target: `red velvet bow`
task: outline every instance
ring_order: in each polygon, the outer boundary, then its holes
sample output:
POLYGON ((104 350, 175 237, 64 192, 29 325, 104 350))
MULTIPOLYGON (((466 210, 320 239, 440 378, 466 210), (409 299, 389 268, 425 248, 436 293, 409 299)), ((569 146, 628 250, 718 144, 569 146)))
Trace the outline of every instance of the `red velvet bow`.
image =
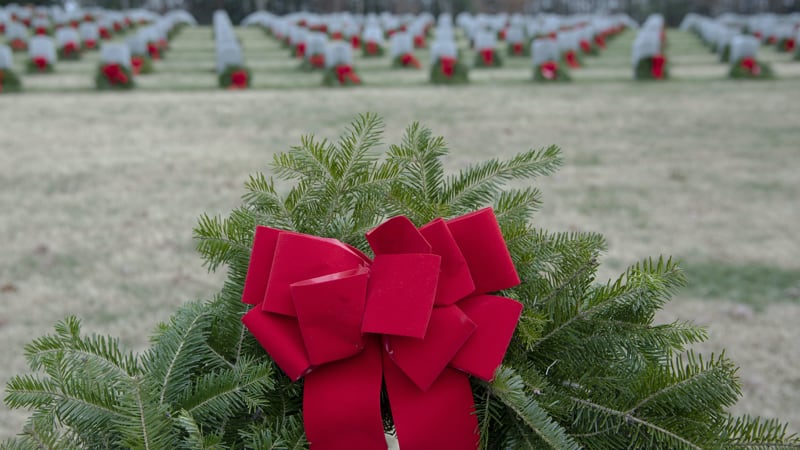
POLYGON ((247 88, 248 84, 248 76, 247 71, 243 70, 239 70, 231 72, 231 84, 229 85, 229 89, 243 89, 247 88))
POLYGON ((64 45, 62 49, 63 53, 65 56, 69 56, 78 51, 78 49, 77 45, 73 42, 69 42, 64 45))
POLYGON ((340 32, 333 32, 331 35, 331 39, 334 40, 339 40, 343 39, 343 34, 340 32))
POLYGON ((15 39, 11 41, 11 46, 13 50, 23 50, 27 49, 27 44, 24 40, 20 39, 15 39))
POLYGON ((144 63, 143 57, 139 56, 133 56, 132 55, 131 60, 132 71, 134 75, 139 75, 141 72, 142 67, 144 63))
POLYGON ((567 65, 572 68, 579 68, 580 66, 579 62, 577 60, 577 56, 574 50, 568 50, 564 55, 567 65))
POLYGON ((36 28, 35 33, 37 35, 46 35, 48 34, 48 30, 47 27, 43 27, 41 26, 36 28))
POLYGON ((105 40, 109 40, 112 38, 111 34, 107 28, 100 28, 99 31, 99 35, 101 39, 105 40))
POLYGON ((441 65, 441 70, 444 75, 449 78, 453 76, 455 70, 456 58, 444 56, 439 58, 439 61, 441 65))
POLYGON ((753 33, 753 36, 760 40, 761 40, 763 36, 761 32, 757 31, 753 33))
POLYGON ((777 39, 774 35, 768 37, 767 42, 768 45, 773 45, 776 43, 777 39))
POLYGON ((301 42, 296 44, 295 49, 295 56, 298 58, 302 58, 305 56, 306 44, 303 42, 301 42))
POLYGON ((70 26, 73 28, 79 28, 80 23, 81 22, 77 20, 73 20, 70 22, 70 26))
POLYGON ((592 49, 591 43, 587 40, 581 40, 580 42, 580 46, 583 53, 587 54, 591 53, 592 49))
POLYGON ((311 56, 310 55, 309 61, 310 65, 315 68, 324 68, 325 64, 325 55, 323 54, 316 54, 311 56))
POLYGON ((400 447, 409 450, 475 450, 478 445, 477 421, 468 374, 489 381, 502 361, 522 311, 520 302, 487 294, 512 287, 520 282, 492 210, 488 208, 450 220, 437 219, 418 229, 404 216, 392 218, 367 234, 367 239, 376 256, 372 261, 357 250, 339 241, 264 227, 257 227, 243 294, 243 302, 255 305, 241 320, 278 365, 293 381, 305 376, 303 408, 305 430, 313 450, 386 449, 380 402, 382 382, 386 386, 400 447))
POLYGON ((36 57, 35 56, 32 60, 34 64, 38 69, 40 71, 45 71, 47 68, 49 64, 47 58, 40 56, 36 57))
POLYGON ((656 79, 663 79, 664 75, 664 68, 666 61, 665 57, 661 54, 657 54, 651 58, 651 75, 656 79))
POLYGON ((512 44, 512 50, 515 55, 521 55, 523 52, 523 44, 519 42, 512 44))
POLYGON ((491 66, 493 65, 494 53, 494 49, 488 48, 480 50, 480 52, 483 62, 485 66, 491 66))
POLYGON ((150 56, 153 60, 159 60, 160 58, 160 51, 158 47, 155 43, 148 43, 147 48, 148 48, 148 52, 150 56))
POLYGON ((127 76, 122 69, 122 66, 116 63, 107 64, 102 67, 102 72, 106 78, 112 85, 121 84, 126 84, 130 81, 127 76))
POLYGON ((426 44, 424 35, 415 35, 413 39, 415 48, 424 48, 426 44))
POLYGON ((349 81, 355 84, 360 84, 361 80, 350 65, 343 64, 336 67, 335 71, 340 85, 344 85, 348 81, 349 81))
POLYGON ((506 31, 505 27, 504 29, 501 29, 498 33, 498 39, 502 41, 505 41, 507 32, 506 31))
POLYGON ((352 35, 351 38, 351 44, 352 48, 356 49, 360 48, 360 39, 358 35, 352 35))
POLYGON ((555 61, 546 61, 540 65, 540 72, 545 79, 551 80, 555 80, 557 75, 558 65, 555 61))
POLYGON ((746 57, 741 60, 741 66, 748 71, 750 75, 754 76, 758 76, 761 72, 760 66, 756 60, 752 57, 746 57))
POLYGON ((790 52, 794 50, 796 45, 795 40, 796 39, 790 38, 789 38, 785 40, 784 46, 784 50, 788 52, 790 52))
POLYGON ((96 41, 90 39, 83 42, 86 49, 92 49, 96 48, 96 41))
POLYGON ((597 46, 602 49, 605 49, 606 45, 605 44, 605 37, 601 34, 597 34, 599 35, 595 36, 594 41, 597 46))
POLYGON ((421 66, 419 62, 415 56, 411 53, 406 53, 401 56, 401 64, 404 66, 412 66, 416 68, 420 68, 421 66))
POLYGON ((373 41, 370 41, 366 43, 366 50, 367 54, 372 55, 376 55, 378 52, 378 48, 379 48, 377 43, 373 41))

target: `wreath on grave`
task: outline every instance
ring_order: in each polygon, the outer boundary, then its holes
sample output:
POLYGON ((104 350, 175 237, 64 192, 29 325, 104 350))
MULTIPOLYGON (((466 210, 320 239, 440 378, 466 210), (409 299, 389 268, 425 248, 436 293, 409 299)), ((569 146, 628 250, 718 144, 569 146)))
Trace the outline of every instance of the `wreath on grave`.
POLYGON ((599 50, 597 45, 593 44, 593 40, 582 39, 579 43, 580 48, 583 55, 594 56, 599 55, 599 50))
POLYGON ((730 56, 730 44, 724 44, 723 48, 722 49, 720 53, 719 51, 719 61, 725 63, 729 62, 730 56))
POLYGON ((251 72, 248 68, 240 66, 229 66, 218 76, 218 83, 221 88, 230 89, 245 89, 250 87, 252 80, 251 72))
POLYGON ((352 65, 348 64, 341 64, 334 67, 331 67, 324 70, 322 84, 329 87, 340 86, 354 86, 361 85, 362 81, 352 65))
POLYGON ((50 73, 54 72, 54 65, 45 57, 41 56, 37 56, 28 59, 26 65, 27 73, 31 74, 46 73, 50 73))
POLYGON ((325 69, 325 53, 324 52, 313 54, 306 58, 304 57, 300 65, 301 70, 309 71, 320 70, 325 69))
POLYGON ((95 85, 98 90, 129 90, 135 87, 132 71, 126 66, 116 63, 107 63, 99 65, 95 78, 95 85))
POLYGON ((490 49, 477 50, 475 56, 475 67, 482 68, 502 67, 503 61, 501 54, 498 50, 492 48, 490 49))
POLYGON ((792 53, 796 50, 797 44, 794 38, 790 37, 788 38, 784 38, 778 41, 776 45, 776 49, 780 52, 792 53))
POLYGON ((446 57, 440 57, 431 67, 430 77, 432 84, 460 84, 469 82, 468 75, 469 70, 466 65, 462 63, 460 58, 446 57))
POLYGON ((57 49, 58 59, 60 61, 76 61, 81 59, 81 47, 77 43, 73 42, 68 42, 64 44, 64 45, 57 49))
POLYGON ((422 34, 424 35, 417 35, 413 36, 413 44, 415 49, 423 49, 427 47, 426 40, 426 35, 422 34))
POLYGON ((385 50, 383 46, 378 43, 373 41, 367 42, 362 42, 362 56, 367 58, 374 57, 383 57, 385 50))
POLYGON ((9 43, 9 47, 15 52, 20 52, 27 51, 28 49, 28 42, 22 39, 12 39, 9 43))
POLYGON ((52 27, 48 26, 37 26, 34 31, 34 35, 43 36, 50 36, 54 33, 52 27))
POLYGON ((538 82, 564 82, 571 81, 571 77, 568 71, 563 65, 555 61, 546 61, 534 68, 534 80, 538 82))
POLYGON ((774 77, 771 66, 767 63, 761 62, 753 57, 745 57, 734 63, 729 72, 729 77, 736 79, 769 79, 774 77))
POLYGON ((661 80, 669 78, 669 72, 666 57, 663 55, 660 54, 649 57, 641 58, 636 65, 634 73, 636 80, 661 80))
POLYGON ((584 232, 555 233, 535 228, 530 219, 540 204, 540 191, 531 187, 507 188, 553 172, 561 163, 559 148, 553 147, 473 164, 452 175, 445 174, 446 141, 414 123, 384 155, 374 152, 382 137, 382 125, 374 114, 360 117, 336 143, 305 136, 299 145, 273 158, 272 172, 289 185, 282 195, 270 176, 251 175, 242 204, 226 218, 202 216, 194 231, 197 247, 211 271, 227 265, 228 278, 213 300, 183 304, 169 322, 157 326, 149 348, 139 355, 121 349, 117 338, 83 334, 79 320, 71 316, 56 324, 55 333, 33 340, 24 351, 33 374, 16 375, 7 384, 5 401, 9 407, 35 410, 20 435, 2 444, 4 448, 250 448, 330 449, 386 449, 385 432, 398 438, 400 448, 469 449, 670 449, 793 448, 800 444, 778 420, 731 416, 725 411, 741 396, 736 367, 724 354, 703 359, 688 348, 706 338, 705 330, 689 322, 653 325, 654 316, 686 279, 672 259, 647 260, 631 267, 614 282, 598 283, 596 274, 605 243, 601 235, 584 232))
POLYGON ((99 46, 97 45, 97 41, 93 39, 88 39, 82 42, 82 49, 87 51, 92 50, 99 50, 99 46))
POLYGON ((507 43, 507 55, 510 57, 530 57, 530 44, 523 42, 518 42, 516 43, 507 43))
POLYGON ((305 57, 306 47, 306 43, 304 42, 299 42, 292 47, 291 52, 291 57, 294 58, 303 58, 305 57))
POLYGON ((154 65, 152 59, 147 55, 131 55, 131 65, 132 71, 134 75, 143 75, 152 73, 154 70, 154 65))
POLYGON ((581 56, 578 51, 572 50, 568 50, 562 53, 562 62, 572 69, 576 69, 581 67, 583 65, 583 61, 581 56))
POLYGON ((421 67, 421 63, 412 52, 409 52, 395 57, 392 63, 392 67, 399 67, 403 68, 420 69, 421 67))
POLYGON ((22 87, 20 78, 16 73, 8 69, 0 68, 0 94, 4 93, 17 92, 21 91, 22 87))
POLYGON ((153 61, 164 59, 165 55, 164 51, 158 43, 153 41, 147 43, 147 50, 150 57, 153 61))

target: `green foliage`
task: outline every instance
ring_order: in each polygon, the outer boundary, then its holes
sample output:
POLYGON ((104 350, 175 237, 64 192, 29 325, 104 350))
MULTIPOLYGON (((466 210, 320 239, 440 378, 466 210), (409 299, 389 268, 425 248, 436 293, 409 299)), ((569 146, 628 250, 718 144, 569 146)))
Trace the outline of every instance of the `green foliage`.
POLYGON ((5 402, 10 407, 34 410, 20 436, 1 445, 8 449, 54 448, 217 449, 307 449, 302 422, 302 382, 293 383, 276 367, 239 320, 250 307, 240 302, 255 225, 260 224, 339 239, 368 252, 364 233, 393 215, 405 214, 419 226, 437 217, 452 217, 492 204, 522 283, 502 294, 519 300, 526 306, 504 362, 491 383, 472 379, 483 449, 725 449, 800 448, 800 442, 779 421, 731 417, 726 411, 741 395, 735 367, 724 355, 702 358, 688 347, 706 338, 704 330, 690 323, 652 324, 654 315, 685 282, 681 271, 670 259, 647 260, 631 267, 616 280, 601 284, 594 278, 605 240, 594 233, 551 233, 532 227, 531 218, 541 203, 538 189, 507 186, 552 173, 562 163, 558 148, 531 150, 507 159, 492 159, 447 175, 444 170, 446 143, 418 124, 410 125, 399 143, 378 154, 383 125, 375 115, 360 116, 336 143, 304 136, 299 146, 275 155, 270 169, 281 182, 293 181, 279 192, 272 178, 256 173, 246 182, 242 205, 226 217, 202 216, 195 230, 197 247, 211 271, 227 265, 229 275, 219 294, 209 301, 186 303, 168 323, 157 326, 150 348, 138 356, 121 350, 116 339, 81 334, 79 321, 71 316, 56 325, 55 333, 37 339, 26 347, 26 357, 34 374, 16 376, 7 384, 5 402))
POLYGON ((252 74, 249 68, 241 66, 227 66, 223 72, 218 76, 218 83, 219 87, 227 89, 232 87, 234 83, 233 80, 233 75, 236 73, 243 73, 246 78, 245 85, 249 88, 252 82, 252 74))
MULTIPOLYGON (((652 73, 652 63, 653 65, 652 57, 644 57, 639 60, 635 68, 634 72, 634 76, 635 80, 657 80, 652 73)), ((663 72, 663 79, 667 79, 670 77, 669 72, 669 65, 668 61, 664 63, 663 72)))
POLYGON ((771 65, 762 61, 755 60, 755 64, 759 67, 756 71, 752 71, 744 66, 743 59, 732 64, 729 73, 729 77, 735 79, 767 80, 775 77, 771 65))
POLYGON ((441 61, 438 61, 433 64, 430 71, 430 79, 433 84, 461 84, 469 82, 468 73, 469 71, 466 65, 459 58, 455 63, 452 75, 448 76, 443 71, 441 61))
POLYGON ((18 92, 22 90, 22 85, 19 76, 13 71, 9 69, 0 69, 0 93, 18 92))

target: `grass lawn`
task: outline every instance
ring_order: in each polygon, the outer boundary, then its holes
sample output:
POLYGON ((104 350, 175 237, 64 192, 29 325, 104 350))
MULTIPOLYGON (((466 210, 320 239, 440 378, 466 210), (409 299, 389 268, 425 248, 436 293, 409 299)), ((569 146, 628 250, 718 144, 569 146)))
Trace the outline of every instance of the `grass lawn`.
MULTIPOLYGON (((798 236, 800 185, 800 64, 770 48, 762 48, 760 59, 771 62, 779 79, 761 82, 726 80, 727 69, 691 35, 670 31, 668 54, 673 81, 633 83, 629 58, 633 32, 620 36, 602 56, 585 59, 586 67, 573 72, 573 84, 534 85, 529 59, 513 60, 501 69, 471 70, 471 84, 458 87, 430 86, 427 71, 392 70, 388 58, 355 61, 366 86, 349 89, 322 89, 320 74, 301 72, 285 50, 256 29, 238 30, 254 77, 254 90, 235 92, 217 90, 210 28, 184 29, 163 61, 156 62, 156 73, 137 79, 139 89, 126 93, 94 93, 92 83, 98 55, 89 53, 81 62, 59 63, 54 75, 23 75, 26 93, 0 97, 0 337, 0 383, 26 369, 22 347, 68 313, 81 316, 88 330, 119 335, 128 348, 144 348, 149 331, 184 301, 209 297, 222 286, 223 274, 208 274, 193 249, 192 228, 201 213, 224 214, 238 204, 248 174, 266 170, 273 154, 297 143, 305 132, 334 139, 358 112, 375 111, 385 118, 387 143, 397 142, 405 125, 417 119, 447 139, 452 150, 446 166, 453 171, 475 161, 555 144, 562 147, 566 164, 556 175, 540 181, 545 203, 535 225, 555 230, 592 230, 607 235, 609 247, 601 272, 602 281, 623 271, 626 266, 651 255, 670 254, 682 261, 691 284, 666 309, 658 320, 691 319, 708 327, 711 340, 700 349, 717 352, 723 348, 740 365, 745 397, 734 411, 788 419, 794 431, 800 431, 800 292, 800 240, 798 236)), ((20 429, 23 415, 0 406, 0 439, 20 429)), ((16 56, 17 68, 23 67, 24 56, 16 56)), ((427 66, 428 54, 417 55, 427 66)))

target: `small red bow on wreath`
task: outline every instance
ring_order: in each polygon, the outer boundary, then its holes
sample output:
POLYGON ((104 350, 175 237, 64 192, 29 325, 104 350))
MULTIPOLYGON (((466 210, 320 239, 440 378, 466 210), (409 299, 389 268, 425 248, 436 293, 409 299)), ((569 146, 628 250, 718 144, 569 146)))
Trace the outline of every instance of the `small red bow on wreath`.
POLYGON ((344 242, 260 226, 256 230, 242 301, 255 306, 241 320, 276 363, 293 381, 305 376, 303 414, 306 434, 313 450, 386 449, 380 402, 382 384, 386 387, 400 447, 407 450, 476 450, 480 438, 468 373, 489 382, 502 361, 523 309, 519 301, 488 294, 518 285, 519 279, 492 209, 488 208, 449 220, 437 219, 418 229, 405 216, 393 217, 367 234, 367 239, 376 256, 373 261, 344 242))
POLYGON ((491 66, 493 65, 494 57, 494 49, 490 48, 487 48, 480 50, 480 53, 485 67, 486 66, 491 66))
POLYGON ((796 47, 796 43, 794 38, 787 38, 785 42, 784 47, 785 51, 789 52, 794 51, 795 47, 796 47))
POLYGON ((13 50, 23 50, 27 49, 27 42, 21 39, 15 39, 11 41, 11 46, 13 50))
POLYGON ((606 45, 605 44, 605 37, 601 34, 597 34, 599 35, 595 36, 594 41, 597 46, 602 49, 605 49, 606 45))
POLYGON ((122 85, 126 84, 130 81, 127 76, 122 69, 122 65, 115 63, 110 64, 102 66, 102 72, 111 85, 122 85))
POLYGON ((77 45, 73 42, 68 42, 64 45, 62 50, 65 56, 69 56, 77 52, 79 50, 78 49, 77 45))
POLYGON ((32 60, 34 64, 38 69, 39 71, 43 71, 46 70, 49 64, 47 58, 40 56, 36 57, 35 56, 32 60))
POLYGON ((666 61, 665 57, 661 54, 657 54, 651 58, 651 74, 654 79, 664 79, 664 68, 666 61))
POLYGON ((441 70, 442 74, 449 78, 453 76, 454 74, 456 63, 456 59, 452 57, 442 56, 439 60, 441 66, 441 70))
POLYGON ((344 85, 348 80, 354 84, 360 84, 361 82, 360 78, 357 75, 354 70, 350 65, 343 64, 336 67, 335 70, 340 85, 344 85))
POLYGON ((415 48, 424 48, 426 44, 424 35, 415 35, 413 39, 415 48))
POLYGON ((577 59, 577 56, 574 50, 568 50, 565 54, 565 60, 569 67, 574 68, 579 68, 580 64, 577 59))
POLYGON ((96 48, 96 41, 94 40, 89 39, 84 42, 84 45, 86 49, 92 49, 96 48))
POLYGON ((741 60, 741 66, 748 71, 751 76, 757 76, 761 74, 761 69, 757 61, 752 57, 746 57, 741 60))
POLYGON ((47 27, 46 27, 41 26, 36 28, 35 33, 37 35, 46 35, 48 34, 48 30, 47 27))
POLYGON ((401 64, 404 66, 411 66, 416 68, 420 68, 421 67, 420 63, 415 56, 411 53, 406 53, 401 56, 401 64))
POLYGON ((133 56, 132 55, 131 60, 132 71, 134 75, 139 75, 141 72, 142 67, 144 63, 144 61, 143 57, 139 56, 133 56))
POLYGON ((295 56, 298 58, 303 58, 305 55, 306 46, 304 42, 301 42, 296 44, 295 49, 295 56))
POLYGON ((155 43, 148 43, 147 48, 148 48, 148 52, 152 60, 159 60, 160 58, 160 51, 158 47, 155 43))
POLYGON ((520 42, 515 42, 517 43, 513 43, 512 48, 513 53, 516 55, 522 55, 523 51, 523 44, 520 42))
POLYGON ((343 38, 343 34, 340 32, 334 32, 332 33, 331 34, 331 40, 342 40, 343 38))
POLYGON ((317 68, 324 68, 325 66, 325 55, 321 53, 320 54, 316 54, 309 57, 309 63, 312 67, 317 68))
POLYGON ((551 61, 546 61, 540 65, 540 72, 545 79, 550 80, 555 80, 557 76, 558 66, 557 62, 551 61))
POLYGON ((366 53, 370 55, 376 55, 378 54, 378 50, 379 48, 377 43, 373 41, 370 41, 366 43, 366 53))
POLYGON ((360 48, 360 39, 358 35, 352 35, 351 38, 351 45, 353 49, 357 49, 360 48))
POLYGON ((591 44, 587 39, 586 41, 585 39, 580 41, 580 46, 584 54, 590 54, 592 50, 592 48, 591 44))
POLYGON ((99 29, 99 35, 101 39, 105 40, 109 40, 112 38, 111 34, 108 29, 103 27, 99 29))
POLYGON ((229 85, 229 89, 243 89, 247 88, 248 84, 248 76, 247 71, 243 70, 239 70, 232 72, 230 76, 231 84, 229 85))

